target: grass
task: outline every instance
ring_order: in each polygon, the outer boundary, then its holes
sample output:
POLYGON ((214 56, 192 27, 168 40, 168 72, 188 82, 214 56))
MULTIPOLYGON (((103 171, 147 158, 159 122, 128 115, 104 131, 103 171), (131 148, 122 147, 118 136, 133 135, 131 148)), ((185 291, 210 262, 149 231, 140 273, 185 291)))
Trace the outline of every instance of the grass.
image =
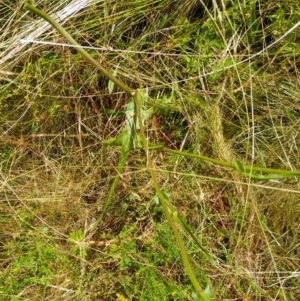
MULTIPOLYGON (((100 156, 102 141, 116 136, 123 123, 122 117, 108 113, 123 110, 128 98, 118 90, 109 93, 107 80, 81 58, 63 39, 48 27, 37 36, 31 35, 45 23, 22 10, 21 3, 18 7, 4 6, 1 39, 0 107, 1 199, 0 231, 1 235, 0 296, 5 300, 192 300, 192 288, 183 268, 174 238, 160 206, 155 203, 155 191, 145 168, 145 158, 139 150, 131 153, 111 206, 94 235, 90 235, 89 228, 98 215, 114 177, 120 149, 111 146, 104 157, 100 156), (23 39, 35 40, 39 43, 19 42, 23 39)), ((147 122, 148 135, 153 142, 163 141, 168 147, 205 155, 231 162, 236 159, 250 165, 299 170, 298 140, 299 116, 299 64, 298 27, 280 40, 299 19, 299 8, 295 0, 275 5, 270 1, 224 1, 224 6, 188 1, 163 1, 123 1, 95 1, 91 4, 77 1, 83 9, 75 8, 75 1, 66 2, 60 6, 43 0, 38 6, 51 14, 69 5, 63 24, 80 44, 92 48, 88 51, 109 70, 117 70, 117 76, 134 88, 146 87, 153 98, 163 96, 173 105, 180 106, 180 113, 160 112, 147 122), (274 46, 257 56, 253 56, 274 42, 274 46)), ((234 171, 193 159, 152 152, 160 186, 170 194, 172 202, 208 252, 210 258, 205 258, 190 236, 180 228, 192 263, 202 287, 210 283, 213 300, 296 300, 299 293, 299 185, 285 181, 253 182, 234 171)))

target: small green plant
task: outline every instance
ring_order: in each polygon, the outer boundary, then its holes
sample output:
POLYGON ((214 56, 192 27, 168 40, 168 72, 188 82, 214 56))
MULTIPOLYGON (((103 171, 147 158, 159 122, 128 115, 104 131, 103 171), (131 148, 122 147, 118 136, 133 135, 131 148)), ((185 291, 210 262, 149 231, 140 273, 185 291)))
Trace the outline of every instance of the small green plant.
POLYGON ((10 252, 16 255, 5 272, 0 277, 0 295, 4 293, 13 295, 25 287, 31 285, 39 285, 44 286, 51 282, 53 275, 53 270, 52 266, 53 262, 57 262, 58 260, 56 253, 56 247, 51 245, 46 245, 36 240, 29 249, 26 242, 19 242, 15 241, 6 250, 5 258, 10 258, 10 252))
POLYGON ((73 255, 79 256, 84 259, 87 257, 87 247, 85 243, 85 238, 84 233, 82 229, 78 229, 78 230, 71 232, 69 236, 70 236, 68 240, 71 243, 76 245, 74 246, 72 246, 70 250, 73 255))
POLYGON ((2 151, 1 156, 1 170, 4 174, 9 170, 11 163, 13 152, 12 148, 6 148, 6 149, 2 151))

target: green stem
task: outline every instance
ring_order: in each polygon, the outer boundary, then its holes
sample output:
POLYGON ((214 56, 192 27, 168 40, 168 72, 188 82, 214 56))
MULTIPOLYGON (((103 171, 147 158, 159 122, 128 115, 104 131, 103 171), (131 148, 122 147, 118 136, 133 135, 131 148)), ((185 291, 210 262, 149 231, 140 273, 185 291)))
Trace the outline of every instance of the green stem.
POLYGON ((197 293, 201 294, 201 287, 197 279, 189 261, 187 253, 181 236, 172 217, 169 209, 168 202, 160 188, 154 171, 154 165, 151 158, 149 154, 148 144, 148 140, 146 137, 145 130, 141 113, 141 109, 140 104, 138 97, 138 92, 136 92, 134 96, 135 104, 135 110, 140 128, 140 133, 144 149, 147 159, 147 168, 151 176, 153 185, 159 198, 164 212, 171 227, 178 245, 183 262, 186 272, 190 279, 194 288, 197 293))
POLYGON ((108 195, 101 209, 101 213, 96 221, 93 225, 93 229, 95 229, 99 224, 102 220, 111 202, 113 196, 118 184, 125 165, 127 161, 129 155, 130 149, 127 144, 122 144, 122 149, 118 163, 117 170, 117 174, 114 179, 110 187, 108 195))
POLYGON ((180 151, 175 150, 164 147, 160 150, 162 151, 176 155, 193 158, 198 159, 205 161, 210 162, 214 164, 226 167, 234 168, 234 165, 230 163, 216 159, 211 158, 203 155, 199 155, 186 152, 180 151))
POLYGON ((289 174, 286 170, 285 173, 275 173, 261 174, 253 172, 253 168, 251 171, 247 171, 245 167, 237 160, 235 160, 234 164, 237 171, 238 171, 243 175, 251 179, 256 180, 265 180, 284 179, 289 177, 293 177, 300 176, 294 173, 289 174))
POLYGON ((186 152, 178 151, 164 147, 159 149, 161 151, 172 154, 187 157, 198 159, 205 161, 210 162, 217 165, 231 168, 235 169, 246 176, 254 179, 256 178, 262 180, 275 179, 291 177, 300 177, 300 171, 290 171, 279 169, 275 169, 262 167, 250 166, 245 165, 237 164, 238 161, 231 163, 208 157, 203 155, 193 154, 186 152), (270 175, 265 175, 253 174, 251 177, 251 172, 256 172, 267 173, 270 175))

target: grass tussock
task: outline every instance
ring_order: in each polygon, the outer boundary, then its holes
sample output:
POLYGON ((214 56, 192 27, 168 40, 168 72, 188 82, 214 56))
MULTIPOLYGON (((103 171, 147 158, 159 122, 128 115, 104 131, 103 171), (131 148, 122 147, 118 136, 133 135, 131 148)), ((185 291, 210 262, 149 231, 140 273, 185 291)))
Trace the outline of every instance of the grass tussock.
MULTIPOLYGON (((96 232, 89 230, 99 215, 116 172, 120 147, 110 147, 102 154, 102 141, 118 135, 124 121, 121 113, 130 98, 116 88, 109 94, 108 80, 92 67, 48 25, 22 8, 23 1, 19 1, 15 7, 5 3, 1 9, 0 62, 0 168, 0 236, 0 297, 4 300, 192 300, 192 288, 181 263, 179 251, 160 205, 156 204, 155 191, 146 169, 145 155, 140 151, 132 151, 108 211, 96 232)), ((249 165, 295 170, 300 169, 299 138, 300 103, 299 98, 299 26, 292 28, 299 20, 300 10, 296 1, 288 0, 283 4, 272 1, 198 1, 82 1, 41 1, 38 6, 57 19, 92 56, 132 88, 147 88, 152 99, 163 99, 166 104, 180 107, 180 113, 161 109, 147 121, 147 134, 153 143, 161 142, 171 148, 204 155, 231 162, 237 159, 249 165)), ((209 282, 213 300, 296 300, 300 293, 299 270, 299 185, 295 180, 251 181, 234 171, 193 159, 168 155, 162 152, 152 152, 160 186, 169 194, 178 214, 186 220, 206 251, 201 251, 190 235, 180 228, 192 264, 203 287, 209 282)))

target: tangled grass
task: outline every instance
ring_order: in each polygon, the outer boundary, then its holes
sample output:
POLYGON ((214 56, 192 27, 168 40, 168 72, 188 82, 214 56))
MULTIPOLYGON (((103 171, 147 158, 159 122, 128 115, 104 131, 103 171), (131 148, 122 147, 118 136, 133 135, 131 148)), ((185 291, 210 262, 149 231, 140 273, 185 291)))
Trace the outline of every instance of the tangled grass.
MULTIPOLYGON (((155 192, 145 169, 145 159, 138 150, 130 155, 112 204, 96 234, 91 237, 88 230, 99 213, 115 174, 119 148, 110 148, 103 158, 101 154, 101 142, 118 134, 124 120, 116 113, 122 110, 129 98, 117 89, 110 94, 107 80, 91 67, 58 35, 43 21, 22 10, 23 0, 16 5, 5 4, 1 10, 0 96, 1 206, 0 229, 1 237, 0 294, 4 300, 192 300, 191 287, 180 262, 178 249, 160 208, 154 201, 155 192)), ((299 6, 296 1, 289 0, 275 5, 273 1, 223 1, 219 7, 216 2, 186 1, 95 1, 41 1, 36 4, 61 22, 80 44, 107 68, 133 88, 146 87, 153 98, 164 97, 169 103, 180 107, 180 114, 163 111, 148 120, 147 128, 150 141, 165 143, 168 147, 211 156, 228 161, 236 159, 248 164, 292 170, 300 167, 298 128, 299 124, 299 28, 289 31, 299 20, 299 6)), ((183 233, 186 246, 199 279, 203 284, 210 283, 213 300, 296 300, 299 293, 299 184, 283 181, 253 182, 232 171, 192 159, 176 157, 162 153, 152 153, 161 186, 172 196, 173 204, 188 223, 209 254, 206 259, 187 233, 183 233)))

